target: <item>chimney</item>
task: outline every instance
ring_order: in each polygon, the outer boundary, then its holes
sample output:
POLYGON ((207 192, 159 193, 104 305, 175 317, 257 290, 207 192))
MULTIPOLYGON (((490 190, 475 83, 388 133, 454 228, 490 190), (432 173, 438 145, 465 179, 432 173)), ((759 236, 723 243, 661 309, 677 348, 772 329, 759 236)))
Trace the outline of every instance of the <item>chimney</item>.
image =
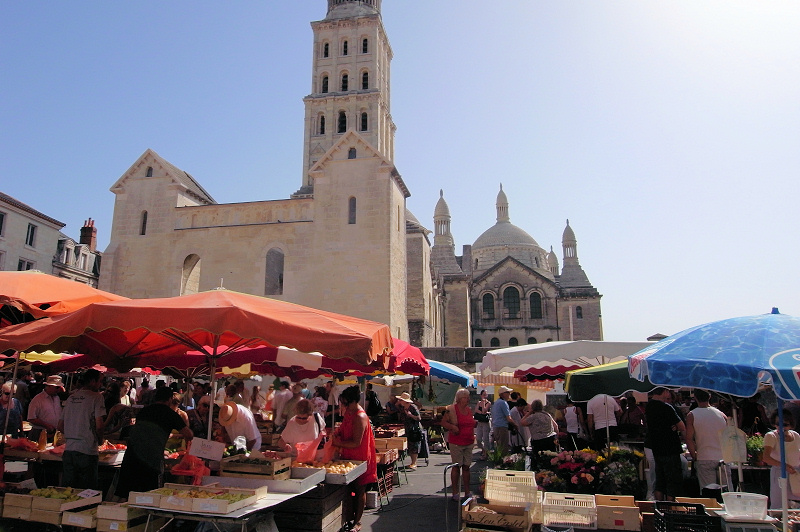
POLYGON ((91 251, 95 251, 97 243, 97 230, 94 225, 94 221, 90 218, 89 218, 81 229, 80 236, 80 244, 88 245, 91 251))

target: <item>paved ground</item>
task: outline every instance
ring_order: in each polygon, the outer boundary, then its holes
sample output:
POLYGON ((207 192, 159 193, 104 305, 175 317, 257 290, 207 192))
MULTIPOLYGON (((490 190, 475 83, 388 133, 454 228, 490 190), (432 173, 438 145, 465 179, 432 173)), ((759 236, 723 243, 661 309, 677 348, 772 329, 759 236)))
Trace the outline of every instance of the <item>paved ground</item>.
MULTIPOLYGON (((395 487, 390 496, 390 502, 381 509, 366 511, 362 520, 363 532, 393 532, 402 530, 449 532, 458 530, 458 504, 450 499, 443 491, 445 484, 444 478, 445 466, 451 462, 449 453, 437 453, 433 452, 429 460, 429 465, 425 466, 421 459, 417 471, 407 471, 408 483, 402 477, 402 485, 395 487)), ((473 493, 478 492, 479 472, 489 464, 479 461, 472 464, 471 471, 471 484, 473 493)), ((449 471, 446 485, 450 486, 449 471)), ((480 456, 477 451, 474 456, 480 456)))

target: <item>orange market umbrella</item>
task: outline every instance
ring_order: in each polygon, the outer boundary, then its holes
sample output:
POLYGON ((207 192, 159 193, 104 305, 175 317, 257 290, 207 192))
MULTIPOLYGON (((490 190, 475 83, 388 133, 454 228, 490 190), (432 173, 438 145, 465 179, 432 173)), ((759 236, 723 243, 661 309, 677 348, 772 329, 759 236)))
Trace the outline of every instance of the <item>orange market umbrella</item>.
POLYGON ((90 303, 123 300, 127 298, 99 290, 82 283, 61 278, 35 271, 2 271, 0 277, 0 327, 43 317, 59 315, 79 309, 90 303))
POLYGON ((8 350, 51 350, 83 353, 97 363, 120 370, 144 366, 140 361, 144 355, 183 355, 190 351, 200 351, 207 357, 213 371, 219 359, 243 348, 259 346, 290 347, 306 353, 317 352, 334 359, 349 358, 360 364, 369 364, 391 351, 392 341, 388 326, 379 323, 276 300, 224 290, 215 290, 181 297, 94 303, 72 313, 0 329, 0 352, 8 350))

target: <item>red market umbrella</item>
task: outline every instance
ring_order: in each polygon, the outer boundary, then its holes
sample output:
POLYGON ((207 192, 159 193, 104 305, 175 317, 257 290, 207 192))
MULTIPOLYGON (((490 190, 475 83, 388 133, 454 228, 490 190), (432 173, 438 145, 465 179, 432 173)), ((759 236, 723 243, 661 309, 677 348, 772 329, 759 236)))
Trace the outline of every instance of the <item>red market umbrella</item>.
POLYGON ((82 283, 61 278, 35 271, 1 271, 0 276, 0 327, 49 316, 54 316, 70 312, 96 302, 125 300, 127 298, 99 290, 82 283))
POLYGON ((207 357, 214 382, 214 369, 219 360, 243 348, 261 346, 290 347, 306 353, 319 352, 333 359, 348 358, 358 363, 370 364, 392 350, 392 341, 388 326, 379 323, 276 300, 224 290, 215 290, 181 297, 94 303, 68 314, 4 328, 0 332, 0 352, 8 350, 50 350, 83 353, 97 363, 120 370, 149 365, 141 362, 145 356, 184 355, 191 351, 199 351, 207 357))

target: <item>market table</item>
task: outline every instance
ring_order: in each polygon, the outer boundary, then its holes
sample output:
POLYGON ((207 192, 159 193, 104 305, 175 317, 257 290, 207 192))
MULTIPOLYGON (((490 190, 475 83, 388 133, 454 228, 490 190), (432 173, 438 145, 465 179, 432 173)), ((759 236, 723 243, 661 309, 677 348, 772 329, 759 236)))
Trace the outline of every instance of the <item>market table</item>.
MULTIPOLYGON (((147 512, 148 516, 144 532, 151 532, 150 524, 153 517, 167 517, 167 523, 158 530, 162 529, 174 520, 179 519, 212 523, 215 529, 220 530, 218 524, 241 525, 241 532, 247 532, 248 524, 257 522, 267 517, 267 510, 303 493, 269 493, 264 497, 250 505, 224 515, 218 514, 168 510, 147 506, 131 504, 131 507, 142 509, 147 512)), ((309 487, 306 491, 313 489, 309 487)))

